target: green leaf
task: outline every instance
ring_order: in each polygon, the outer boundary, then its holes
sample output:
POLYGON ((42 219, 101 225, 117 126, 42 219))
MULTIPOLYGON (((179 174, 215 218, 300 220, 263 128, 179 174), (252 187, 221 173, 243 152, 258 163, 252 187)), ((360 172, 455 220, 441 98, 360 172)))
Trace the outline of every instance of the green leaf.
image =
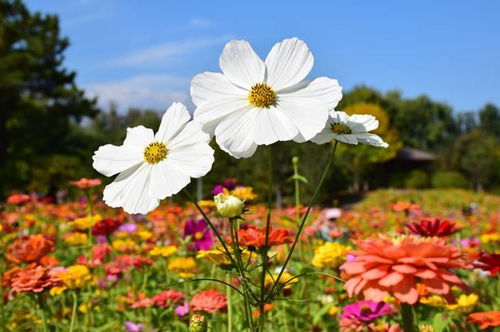
POLYGON ((313 324, 317 324, 320 320, 321 322, 322 317, 328 312, 331 307, 332 306, 325 306, 323 307, 314 315, 313 320, 313 324))
POLYGON ((434 318, 433 323, 433 327, 435 332, 440 332, 444 331, 447 326, 448 326, 450 321, 449 317, 446 317, 445 319, 444 315, 440 314, 442 315, 436 315, 434 318))

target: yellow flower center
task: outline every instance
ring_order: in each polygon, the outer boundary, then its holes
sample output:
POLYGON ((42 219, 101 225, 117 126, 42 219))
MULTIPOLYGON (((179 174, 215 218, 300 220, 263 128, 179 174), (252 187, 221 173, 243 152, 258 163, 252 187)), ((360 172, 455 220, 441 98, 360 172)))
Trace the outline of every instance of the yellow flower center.
POLYGON ((168 150, 165 144, 161 142, 152 142, 145 148, 144 153, 144 160, 150 164, 155 164, 165 159, 167 155, 168 150))
POLYGON ((331 126, 331 130, 333 133, 342 135, 343 134, 351 134, 352 132, 352 130, 346 125, 342 123, 332 123, 331 126))
POLYGON ((194 238, 197 240, 202 240, 203 238, 204 237, 202 232, 197 232, 194 234, 194 238))
POLYGON ((258 83, 252 86, 247 98, 250 104, 257 107, 263 108, 268 107, 276 102, 276 94, 274 90, 270 86, 265 83, 258 83))

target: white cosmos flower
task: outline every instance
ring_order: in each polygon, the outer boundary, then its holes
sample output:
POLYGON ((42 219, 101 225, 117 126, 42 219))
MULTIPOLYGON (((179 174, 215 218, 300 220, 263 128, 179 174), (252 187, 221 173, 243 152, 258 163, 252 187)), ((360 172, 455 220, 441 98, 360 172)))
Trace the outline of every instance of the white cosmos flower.
POLYGON ((119 173, 115 180, 105 188, 103 200, 111 207, 122 207, 127 213, 147 213, 159 205, 160 200, 177 193, 189 183, 191 177, 196 178, 203 176, 210 170, 214 160, 213 150, 209 145, 209 135, 202 131, 200 124, 190 120, 190 116, 185 106, 180 103, 173 103, 164 114, 159 129, 155 135, 151 129, 140 126, 127 129, 127 135, 122 146, 117 146, 109 144, 102 146, 93 154, 93 167, 99 172, 106 176, 112 176, 119 173))
POLYGON ((280 141, 294 140, 300 142, 308 141, 323 128, 328 116, 328 112, 336 106, 342 97, 341 88, 337 81, 326 77, 322 77, 307 81, 302 81, 309 73, 313 65, 313 57, 304 41, 292 37, 274 45, 265 61, 258 56, 247 41, 239 40, 227 43, 220 57, 220 66, 222 73, 206 72, 196 75, 191 83, 191 93, 193 101, 197 107, 194 116, 194 120, 200 122, 207 133, 215 134, 218 145, 225 151, 237 158, 252 156, 258 145, 267 145, 280 141))
POLYGON ((356 145, 360 143, 386 148, 389 146, 377 135, 368 132, 378 128, 379 124, 378 120, 373 115, 363 114, 354 114, 350 116, 347 113, 343 112, 332 111, 326 125, 323 130, 314 137, 311 141, 318 144, 322 144, 330 142, 334 140, 340 141, 348 144, 352 144, 356 145))

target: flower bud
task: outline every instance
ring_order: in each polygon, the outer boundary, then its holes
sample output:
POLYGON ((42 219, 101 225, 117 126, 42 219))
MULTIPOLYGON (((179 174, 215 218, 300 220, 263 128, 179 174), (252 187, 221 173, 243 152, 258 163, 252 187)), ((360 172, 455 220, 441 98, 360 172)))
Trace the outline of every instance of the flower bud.
POLYGON ((239 217, 243 212, 244 206, 244 202, 240 199, 236 197, 231 195, 224 197, 220 194, 214 197, 215 204, 218 212, 222 217, 231 218, 239 217))
POLYGON ((199 314, 195 314, 191 317, 189 327, 189 332, 205 332, 208 330, 207 323, 204 316, 199 314))

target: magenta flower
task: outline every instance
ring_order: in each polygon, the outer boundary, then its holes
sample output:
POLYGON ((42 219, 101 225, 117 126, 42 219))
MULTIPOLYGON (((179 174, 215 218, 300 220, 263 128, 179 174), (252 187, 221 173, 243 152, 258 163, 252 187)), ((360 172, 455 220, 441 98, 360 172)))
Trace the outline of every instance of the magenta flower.
POLYGON ((230 191, 235 189, 237 180, 232 178, 231 178, 223 181, 222 184, 219 184, 217 185, 213 188, 212 193, 213 195, 217 195, 221 193, 223 193, 224 189, 226 189, 230 191))
POLYGON ((182 317, 188 314, 189 312, 189 304, 186 300, 184 303, 185 304, 180 305, 175 308, 175 312, 178 316, 182 317))
POLYGON ((351 320, 356 320, 364 323, 368 323, 382 316, 391 314, 395 313, 390 304, 382 302, 366 301, 360 301, 355 303, 345 306, 341 315, 340 314, 340 318, 347 318, 351 320))
POLYGON ((209 229, 207 224, 204 219, 194 220, 190 219, 186 221, 184 228, 184 234, 183 236, 184 240, 187 236, 191 236, 192 243, 188 245, 188 248, 192 250, 210 250, 214 243, 212 231, 209 229))
POLYGON ((124 327, 127 332, 140 332, 143 330, 144 324, 140 323, 137 324, 129 321, 128 321, 124 323, 124 327))
POLYGON ((137 231, 137 225, 134 223, 123 223, 117 230, 117 232, 132 233, 136 233, 137 231))

